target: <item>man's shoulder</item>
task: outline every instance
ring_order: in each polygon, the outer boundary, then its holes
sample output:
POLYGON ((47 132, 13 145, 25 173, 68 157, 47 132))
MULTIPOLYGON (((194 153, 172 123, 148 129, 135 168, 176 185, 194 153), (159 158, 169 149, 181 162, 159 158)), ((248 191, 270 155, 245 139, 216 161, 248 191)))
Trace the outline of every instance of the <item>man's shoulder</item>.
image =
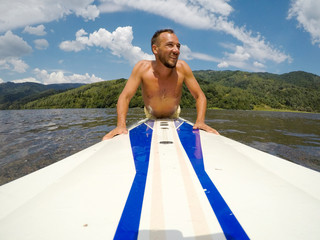
POLYGON ((140 68, 150 68, 152 64, 152 61, 150 60, 140 60, 140 61, 136 63, 135 67, 140 68))
POLYGON ((178 71, 181 71, 185 73, 191 71, 190 67, 189 66, 186 62, 182 60, 178 60, 176 67, 178 71))
POLYGON ((142 79, 145 74, 149 72, 152 67, 152 61, 146 60, 142 60, 138 62, 137 62, 134 67, 132 72, 132 76, 134 76, 136 78, 142 79))
POLYGON ((184 60, 180 60, 180 58, 177 63, 177 67, 178 67, 181 66, 179 67, 184 66, 188 66, 188 65, 184 60))

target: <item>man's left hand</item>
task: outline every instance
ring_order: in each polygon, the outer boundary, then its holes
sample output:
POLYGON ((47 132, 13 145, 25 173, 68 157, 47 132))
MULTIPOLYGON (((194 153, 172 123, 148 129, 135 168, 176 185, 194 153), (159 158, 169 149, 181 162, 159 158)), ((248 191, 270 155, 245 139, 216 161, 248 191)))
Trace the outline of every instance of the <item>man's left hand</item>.
POLYGON ((220 135, 218 131, 212 128, 206 124, 204 123, 198 123, 196 122, 193 127, 193 129, 199 129, 203 130, 207 132, 213 133, 217 135, 220 135))

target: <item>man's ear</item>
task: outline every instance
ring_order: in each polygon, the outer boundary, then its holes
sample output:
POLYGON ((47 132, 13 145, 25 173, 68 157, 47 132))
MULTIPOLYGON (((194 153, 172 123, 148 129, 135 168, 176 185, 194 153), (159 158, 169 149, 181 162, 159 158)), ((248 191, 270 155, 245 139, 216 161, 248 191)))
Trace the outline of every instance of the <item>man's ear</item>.
POLYGON ((152 50, 153 54, 157 54, 158 52, 157 53, 158 48, 154 43, 152 46, 152 50))

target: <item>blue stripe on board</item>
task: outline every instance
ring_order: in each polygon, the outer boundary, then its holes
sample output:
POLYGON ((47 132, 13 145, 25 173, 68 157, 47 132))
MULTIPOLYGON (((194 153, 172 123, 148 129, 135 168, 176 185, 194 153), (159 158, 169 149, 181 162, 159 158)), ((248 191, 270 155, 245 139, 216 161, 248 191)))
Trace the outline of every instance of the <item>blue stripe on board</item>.
POLYGON ((193 130, 193 128, 190 124, 184 123, 177 128, 177 129, 180 140, 188 156, 202 186, 205 191, 206 195, 215 214, 225 235, 228 240, 235 239, 239 239, 244 240, 249 238, 244 230, 221 195, 207 174, 205 170, 201 146, 199 130, 193 130))
POLYGON ((142 207, 145 188, 147 177, 150 153, 151 142, 152 136, 152 129, 148 127, 153 127, 153 121, 147 121, 148 126, 145 124, 142 124, 130 130, 129 134, 131 145, 135 166, 136 172, 128 197, 123 211, 115 234, 114 239, 127 239, 125 240, 137 239, 139 228, 142 207))

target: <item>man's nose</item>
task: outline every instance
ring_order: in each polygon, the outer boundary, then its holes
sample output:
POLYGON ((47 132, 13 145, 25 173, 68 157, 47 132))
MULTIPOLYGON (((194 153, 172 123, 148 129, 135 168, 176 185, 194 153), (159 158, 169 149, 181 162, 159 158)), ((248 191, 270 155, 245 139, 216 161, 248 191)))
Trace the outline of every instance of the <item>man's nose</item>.
POLYGON ((178 46, 174 46, 173 51, 175 54, 179 54, 180 52, 180 48, 179 50, 178 46))

